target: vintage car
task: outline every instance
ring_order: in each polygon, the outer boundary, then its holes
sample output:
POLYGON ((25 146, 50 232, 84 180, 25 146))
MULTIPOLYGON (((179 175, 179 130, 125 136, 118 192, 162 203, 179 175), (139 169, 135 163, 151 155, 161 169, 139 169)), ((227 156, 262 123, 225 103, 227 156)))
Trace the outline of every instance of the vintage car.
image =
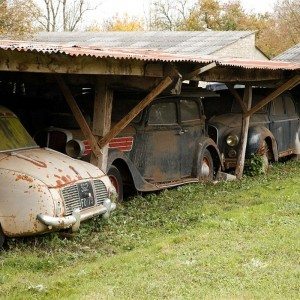
POLYGON ((31 137, 22 125, 18 118, 9 110, 0 106, 0 248, 2 247, 6 237, 33 235, 66 228, 70 228, 75 231, 79 228, 80 222, 98 215, 109 216, 110 212, 115 209, 114 201, 117 197, 115 189, 108 178, 100 169, 86 162, 73 159, 68 156, 50 149, 40 148, 31 137))
MULTIPOLYGON (((289 92, 286 92, 262 108, 251 117, 246 152, 246 158, 250 158, 252 154, 260 154, 264 158, 265 164, 265 170, 269 161, 278 161, 279 158, 291 155, 300 155, 300 143, 299 139, 300 135, 299 107, 289 92)), ((231 95, 231 111, 222 114, 213 116, 208 120, 208 128, 209 136, 218 144, 220 151, 224 154, 225 160, 224 164, 226 169, 236 167, 237 156, 240 143, 240 139, 242 119, 242 114, 240 106, 231 95)), ((253 100, 252 107, 267 95, 270 91, 263 89, 253 89, 253 100)))
MULTIPOLYGON (((208 137, 206 130, 202 104, 200 98, 192 98, 176 96, 167 96, 157 99, 141 113, 115 138, 109 144, 108 169, 107 173, 116 188, 120 201, 123 197, 123 192, 127 193, 133 189, 139 191, 152 191, 201 180, 212 180, 221 167, 221 157, 217 146, 213 140, 208 137)), ((65 152, 73 157, 81 158, 89 152, 88 142, 84 141, 77 124, 72 124, 71 118, 62 113, 61 121, 56 117, 55 127, 47 129, 47 134, 36 136, 38 143, 62 151, 65 147, 65 152)), ((113 125, 120 120, 140 101, 130 96, 119 95, 114 98, 112 116, 113 125)))

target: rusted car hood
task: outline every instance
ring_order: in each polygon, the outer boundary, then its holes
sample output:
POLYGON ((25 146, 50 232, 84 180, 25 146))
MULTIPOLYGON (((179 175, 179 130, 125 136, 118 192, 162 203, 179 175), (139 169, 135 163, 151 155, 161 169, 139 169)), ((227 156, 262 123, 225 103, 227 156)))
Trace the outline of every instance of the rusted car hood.
MULTIPOLYGON (((242 123, 242 114, 236 113, 227 113, 229 114, 225 114, 212 117, 208 122, 208 124, 211 124, 225 126, 230 128, 241 127, 242 123)), ((268 118, 266 115, 262 114, 253 114, 250 120, 250 124, 263 124, 268 123, 268 118)))
POLYGON ((35 149, 21 150, 10 152, 0 153, 0 169, 10 170, 16 172, 16 180, 24 179, 25 180, 33 180, 29 177, 35 178, 45 183, 49 187, 60 187, 79 180, 102 176, 105 174, 98 168, 85 162, 73 159, 63 154, 50 149, 40 148, 35 149), (27 176, 19 175, 23 174, 27 176))

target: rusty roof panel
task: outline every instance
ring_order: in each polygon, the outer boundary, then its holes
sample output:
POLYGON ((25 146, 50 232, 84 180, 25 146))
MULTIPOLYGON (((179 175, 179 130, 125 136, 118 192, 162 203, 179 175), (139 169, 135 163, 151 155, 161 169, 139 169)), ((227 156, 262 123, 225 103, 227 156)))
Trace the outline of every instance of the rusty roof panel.
POLYGON ((172 54, 149 49, 119 48, 102 48, 90 46, 75 46, 51 44, 38 42, 19 41, 9 40, 0 40, 0 49, 22 52, 33 52, 48 54, 61 54, 69 56, 81 57, 86 56, 98 58, 103 58, 122 59, 161 62, 174 62, 197 63, 203 64, 208 63, 215 62, 217 65, 227 67, 235 67, 245 69, 285 70, 300 70, 300 63, 279 61, 263 61, 243 59, 223 58, 222 59, 211 56, 184 55, 172 54))

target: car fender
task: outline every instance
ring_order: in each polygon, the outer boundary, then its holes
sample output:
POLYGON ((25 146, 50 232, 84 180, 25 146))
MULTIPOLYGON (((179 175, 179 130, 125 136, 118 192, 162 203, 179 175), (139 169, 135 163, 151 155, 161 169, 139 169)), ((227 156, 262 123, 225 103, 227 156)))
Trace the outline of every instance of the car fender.
POLYGON ((54 216, 56 211, 56 207, 51 194, 47 186, 39 180, 31 176, 13 171, 1 169, 0 172, 0 192, 1 196, 0 201, 0 223, 3 231, 6 236, 17 236, 32 235, 45 232, 50 230, 46 226, 37 220, 37 215, 41 213, 44 214, 54 216))
POLYGON ((252 155, 250 154, 259 153, 260 149, 262 149, 264 141, 267 140, 267 142, 269 146, 271 145, 273 156, 275 161, 278 161, 278 151, 277 144, 276 140, 271 131, 267 128, 263 126, 253 126, 249 128, 247 145, 246 156, 246 157, 250 157, 252 155))
POLYGON ((128 169, 129 172, 132 177, 135 188, 139 191, 154 191, 158 189, 155 185, 148 182, 144 180, 140 173, 133 163, 122 151, 115 149, 112 150, 109 150, 108 160, 107 167, 108 165, 107 170, 109 169, 109 166, 113 165, 117 167, 119 167, 117 165, 121 163, 125 164, 128 169))
POLYGON ((194 176, 197 176, 198 172, 199 163, 203 155, 205 150, 208 149, 211 153, 214 164, 215 173, 216 172, 220 171, 218 170, 224 168, 222 155, 221 154, 216 143, 210 138, 208 137, 203 137, 198 140, 196 154, 194 158, 193 170, 192 171, 194 176))

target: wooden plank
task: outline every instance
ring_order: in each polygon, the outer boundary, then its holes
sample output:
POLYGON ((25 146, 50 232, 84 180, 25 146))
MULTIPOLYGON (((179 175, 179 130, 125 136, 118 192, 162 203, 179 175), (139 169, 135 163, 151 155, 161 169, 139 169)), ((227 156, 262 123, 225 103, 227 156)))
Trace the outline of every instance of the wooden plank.
POLYGON ((201 74, 216 67, 218 65, 214 62, 211 63, 203 67, 198 68, 190 73, 185 75, 184 78, 184 80, 192 79, 200 74, 201 74))
POLYGON ((95 156, 97 157, 101 154, 101 150, 97 143, 97 141, 92 132, 84 117, 73 96, 70 90, 60 75, 55 75, 55 78, 68 104, 72 112, 82 131, 86 139, 90 141, 92 150, 95 156))
POLYGON ((242 99, 238 93, 234 88, 235 87, 229 84, 226 85, 229 90, 234 97, 235 99, 240 105, 243 111, 244 114, 245 112, 246 114, 247 110, 246 106, 242 99))
POLYGON ((264 106, 273 100, 287 90, 296 85, 300 83, 300 75, 297 75, 287 81, 282 85, 266 97, 258 103, 250 110, 245 113, 245 116, 249 116, 253 114, 259 110, 264 106))
POLYGON ((211 70, 211 69, 216 67, 218 65, 214 62, 211 63, 203 67, 201 67, 199 72, 198 75, 203 73, 209 70, 211 70))
POLYGON ((46 53, 37 53, 21 52, 5 51, 0 49, 0 71, 8 71, 40 73, 78 74, 93 75, 117 75, 142 76, 163 78, 163 63, 156 63, 160 65, 155 68, 150 68, 151 72, 146 69, 147 62, 143 61, 124 59, 102 58, 88 57, 90 56, 73 57, 62 54, 52 53, 51 55, 46 53))
MULTIPOLYGON (((93 133, 97 141, 98 141, 109 132, 111 125, 112 99, 113 101, 113 91, 109 88, 107 83, 101 79, 98 79, 95 86, 94 112, 93 117, 93 133)), ((101 149, 102 153, 97 157, 93 154, 91 158, 91 163, 98 166, 98 167, 105 172, 107 171, 108 149, 108 145, 106 145, 101 149)))
MULTIPOLYGON (((266 82, 275 80, 277 81, 286 78, 286 72, 282 70, 275 70, 253 69, 248 69, 228 67, 222 67, 218 66, 218 68, 213 69, 208 72, 198 75, 196 79, 203 81, 214 82, 233 83, 248 84, 252 83, 257 86, 262 85, 266 82)), ((291 71, 292 73, 296 73, 298 71, 291 71)))
MULTIPOLYGON (((237 164, 235 172, 236 177, 239 179, 243 176, 246 149, 248 136, 249 127, 250 119, 250 115, 248 116, 243 115, 241 134, 241 136, 240 147, 237 160, 237 164)), ((252 86, 248 85, 245 87, 244 96, 244 103, 247 103, 246 108, 247 106, 247 110, 251 110, 252 100, 252 86)))
POLYGON ((139 103, 121 120, 111 129, 109 133, 104 136, 101 140, 99 144, 101 148, 107 144, 123 130, 141 111, 146 107, 164 90, 173 82, 171 78, 168 75, 139 103))

